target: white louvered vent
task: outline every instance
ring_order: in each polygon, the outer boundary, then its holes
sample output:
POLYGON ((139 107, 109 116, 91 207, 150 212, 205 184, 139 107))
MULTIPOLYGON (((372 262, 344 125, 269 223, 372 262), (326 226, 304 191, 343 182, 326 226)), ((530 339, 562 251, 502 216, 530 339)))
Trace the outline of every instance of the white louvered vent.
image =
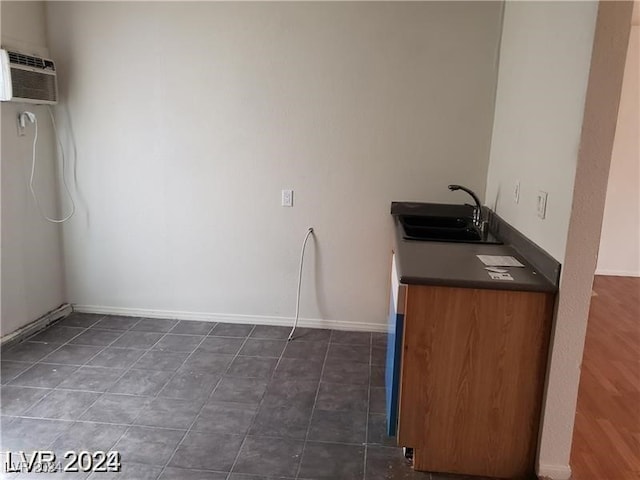
POLYGON ((55 71, 55 66, 53 62, 49 60, 20 53, 11 51, 8 52, 10 63, 16 64, 42 69, 46 69, 51 71, 55 71))
POLYGON ((57 87, 57 80, 54 62, 51 60, 14 51, 0 51, 3 64, 1 70, 3 76, 2 81, 2 94, 0 99, 6 101, 14 101, 41 104, 54 104, 58 102, 57 87))

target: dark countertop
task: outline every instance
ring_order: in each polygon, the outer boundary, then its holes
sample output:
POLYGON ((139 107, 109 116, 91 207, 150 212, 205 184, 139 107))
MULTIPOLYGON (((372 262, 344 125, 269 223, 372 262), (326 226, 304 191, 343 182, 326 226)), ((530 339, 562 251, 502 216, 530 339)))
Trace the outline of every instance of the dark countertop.
MULTIPOLYGON (((396 262, 401 283, 408 284, 433 285, 504 290, 556 292, 558 287, 529 262, 529 258, 524 256, 508 241, 500 235, 495 235, 505 242, 501 245, 487 244, 453 243, 430 241, 405 240, 404 233, 397 216, 404 214, 423 215, 469 215, 472 208, 464 205, 432 204, 424 204, 404 202, 394 202, 391 209, 395 230, 395 246, 396 262), (514 280, 492 280, 484 265, 475 255, 509 255, 519 260, 526 267, 502 267, 510 273, 514 280)), ((492 233, 498 232, 492 228, 492 233)))

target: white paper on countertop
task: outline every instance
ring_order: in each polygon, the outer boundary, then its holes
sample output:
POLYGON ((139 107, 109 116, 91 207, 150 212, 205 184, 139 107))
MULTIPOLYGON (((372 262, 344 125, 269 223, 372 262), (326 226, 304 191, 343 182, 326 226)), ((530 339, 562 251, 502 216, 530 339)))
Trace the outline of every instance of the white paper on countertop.
POLYGON ((503 273, 493 272, 489 271, 488 273, 493 280, 509 280, 513 281, 515 279, 508 273, 503 273))
POLYGON ((485 265, 490 266, 494 266, 501 267, 499 266, 516 267, 524 267, 524 265, 520 262, 513 256, 505 256, 483 255, 476 255, 485 265))

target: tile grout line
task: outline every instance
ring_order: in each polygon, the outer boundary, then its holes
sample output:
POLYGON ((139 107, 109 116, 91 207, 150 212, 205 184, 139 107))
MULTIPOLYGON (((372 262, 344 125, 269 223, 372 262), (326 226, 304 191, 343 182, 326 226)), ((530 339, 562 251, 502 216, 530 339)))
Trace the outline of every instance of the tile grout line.
MULTIPOLYGON (((183 444, 188 434, 192 433, 196 422, 200 417, 204 408, 214 395, 222 380, 227 377, 238 378, 266 379, 266 388, 257 404, 251 405, 255 408, 255 412, 251 421, 244 434, 235 458, 230 470, 226 475, 227 479, 231 477, 234 469, 240 458, 240 453, 245 444, 251 428, 255 425, 258 413, 263 406, 270 381, 274 379, 278 368, 285 356, 285 352, 288 346, 286 339, 251 337, 258 325, 253 325, 251 329, 244 339, 236 353, 233 355, 229 363, 223 370, 220 377, 213 388, 207 395, 190 425, 188 426, 186 431, 182 428, 173 428, 158 426, 135 425, 135 423, 142 414, 142 409, 131 422, 126 424, 120 423, 113 423, 88 420, 81 420, 78 418, 69 420, 70 426, 76 423, 93 423, 109 425, 115 425, 124 427, 124 433, 117 438, 114 442, 115 446, 131 429, 131 427, 138 427, 161 430, 176 431, 183 431, 184 433, 173 452, 164 466, 160 465, 152 465, 156 468, 162 467, 157 475, 156 479, 163 475, 171 462, 175 457, 179 449, 183 444), (268 378, 247 376, 239 377, 227 374, 237 357, 264 358, 257 355, 241 355, 241 352, 249 340, 279 340, 284 341, 284 347, 279 355, 272 372, 268 378)), ((226 338, 235 338, 237 337, 215 336, 209 335, 219 323, 212 324, 211 329, 205 334, 172 333, 179 323, 179 320, 168 332, 157 332, 163 334, 154 344, 144 349, 139 349, 142 353, 141 357, 135 360, 128 368, 109 385, 112 386, 118 383, 130 370, 135 369, 136 362, 139 362, 140 358, 150 352, 163 350, 153 350, 158 344, 169 335, 184 336, 203 336, 200 342, 195 346, 163 384, 161 389, 154 396, 123 393, 118 395, 133 397, 147 398, 151 401, 160 397, 160 393, 167 386, 193 355, 209 337, 226 338)), ((336 332, 330 330, 329 338, 326 342, 323 363, 317 383, 314 400, 311 410, 311 414, 308 422, 307 429, 303 443, 296 471, 296 478, 301 478, 302 463, 309 438, 313 417, 317 407, 317 402, 323 377, 329 356, 329 351, 332 344, 338 346, 358 346, 363 344, 348 342, 350 343, 335 343, 332 341, 336 336, 336 332)), ((366 466, 368 441, 369 417, 371 410, 370 404, 372 383, 371 370, 373 363, 372 355, 373 349, 373 336, 369 333, 369 340, 368 379, 367 404, 365 424, 364 466, 363 471, 363 475, 366 479, 366 466)), ((85 363, 78 366, 77 370, 85 366, 91 366, 87 363, 108 348, 126 333, 134 328, 143 319, 140 319, 126 330, 121 331, 120 335, 109 344, 105 346, 85 363)), ((92 390, 78 390, 61 388, 57 386, 50 390, 67 391, 74 391, 96 393, 100 394, 96 400, 84 410, 81 413, 80 417, 105 395, 112 393, 107 391, 99 392, 92 390)), ((319 443, 346 445, 357 446, 363 443, 356 443, 329 441, 319 441, 319 443)), ((65 345, 77 345, 68 343, 93 327, 95 324, 90 327, 85 329, 77 335, 68 340, 60 348, 65 345)), ((55 438, 51 444, 55 443, 71 427, 67 427, 55 438)), ((265 435, 259 434, 260 437, 279 439, 289 437, 265 435)), ((47 354, 42 360, 30 365, 29 369, 37 363, 43 363, 44 359, 58 349, 47 354)), ((50 392, 38 400, 26 410, 27 411, 51 393, 50 392)), ((233 402, 222 402, 227 403, 248 406, 248 404, 233 402)), ((43 417, 41 418, 45 420, 67 420, 65 419, 54 419, 43 417)), ((25 387, 36 389, 48 389, 45 387, 25 387)), ((133 462, 128 463, 139 465, 146 465, 143 463, 133 462)), ((24 418, 24 414, 13 416, 17 418, 24 418)), ((98 366, 97 368, 111 369, 113 367, 102 367, 98 366)), ((208 471, 215 471, 201 468, 197 470, 208 471)), ((41 417, 27 417, 26 418, 38 419, 41 417)), ((164 350, 168 352, 174 352, 171 350, 164 350)), ((217 471, 221 474, 226 472, 217 471)), ((304 342, 304 338, 299 341, 304 342)), ((303 359, 293 359, 299 361, 303 359)), ((20 362, 25 364, 30 362, 20 362)), ((202 372, 207 372, 207 370, 202 370, 202 372)), ((203 433, 211 433, 209 432, 203 431, 203 433)), ((91 474, 91 478, 96 478, 91 474)), ((341 382, 332 382, 340 384, 341 382)), ((289 477, 293 480, 295 477, 289 477)), ((350 383, 344 382, 345 385, 350 383)))
MULTIPOLYGON (((173 459, 186 438, 188 436, 203 410, 222 381, 225 377, 225 373, 227 372, 231 365, 239 355, 240 352, 251 336, 257 325, 253 325, 253 328, 248 333, 233 358, 229 363, 229 364, 220 377, 213 388, 206 397, 202 405, 180 440, 155 479, 159 479, 167 468, 173 459)), ((235 337, 220 337, 223 338, 237 338, 235 337)), ((204 340, 203 341, 197 346, 200 346, 204 340)), ((205 339, 209 337, 208 334, 205 339)), ((211 333, 212 329, 209 333, 211 333)))
POLYGON ((372 366, 373 344, 373 335, 370 335, 369 354, 368 384, 367 393, 367 407, 365 423, 365 437, 364 444, 363 467, 363 480, 366 480, 367 461, 367 457, 369 445, 369 440, 368 436, 369 432, 370 405, 371 399, 371 388, 372 366))
MULTIPOLYGON (((17 415, 8 415, 7 417, 32 420, 65 421, 73 423, 96 423, 100 424, 126 427, 123 436, 129 428, 133 426, 163 430, 184 431, 184 429, 178 428, 173 428, 154 426, 136 425, 135 422, 142 412, 140 412, 130 423, 118 423, 89 420, 82 420, 79 418, 73 419, 60 418, 38 417, 26 415, 26 412, 49 395, 55 390, 69 392, 96 393, 100 394, 98 398, 84 410, 82 412, 79 416, 80 417, 88 410, 105 394, 112 394, 111 392, 105 391, 86 390, 76 389, 62 389, 57 386, 53 388, 42 387, 11 386, 17 388, 30 388, 44 390, 49 390, 51 391, 41 398, 33 402, 24 413, 17 415)), ((166 335, 171 334, 171 331, 165 333, 158 341, 146 349, 135 349, 146 353, 152 351, 154 351, 153 349, 166 335)), ((205 339, 203 339, 185 359, 174 373, 174 377, 178 369, 182 367, 190 357, 204 341, 209 335, 204 335, 205 339)), ((110 385, 115 385, 129 370, 133 369, 138 360, 137 360, 129 367, 123 370, 125 371, 110 385)), ((140 398, 150 398, 150 396, 144 395, 123 393, 118 395, 140 398)), ((63 430, 59 435, 54 438, 50 444, 51 445, 69 429, 73 425, 69 425, 67 429, 63 430)), ((238 356, 242 347, 246 342, 249 337, 245 337, 245 339, 237 353, 234 357, 234 359, 238 356)), ((137 323, 128 328, 130 330, 123 330, 119 338, 125 333, 131 330, 137 323)), ((79 365, 58 364, 65 366, 77 366, 80 368, 87 365, 79 365)), ((111 367, 100 367, 93 367, 96 368, 103 368, 109 370, 114 369, 111 367)), ((243 338, 241 337, 216 337, 214 338, 243 338)), ((122 434, 114 443, 114 445, 122 438, 122 434)), ((158 398, 160 391, 153 398, 158 398)), ((190 335, 193 336, 204 336, 202 335, 190 335)), ((112 343, 118 340, 115 338, 112 343)), ((166 383, 170 383, 170 379, 166 382, 166 383)), ((61 344, 62 347, 67 344, 61 344)), ((148 370, 152 372, 157 370, 148 370)), ((214 388, 209 396, 213 393, 214 388)), ((52 366, 56 364, 48 364, 52 366)), ((237 404, 241 406, 245 404, 237 404)), ((157 333, 164 333, 162 332, 154 332, 157 333)), ((228 403, 235 403, 233 402, 225 402, 228 403)), ((252 329, 249 334, 254 330, 252 329)))
MULTIPOLYGON (((194 425, 208 401, 209 401, 216 390, 220 382, 224 379, 225 375, 237 357, 240 356, 240 352, 251 336, 257 325, 253 325, 253 327, 246 337, 239 349, 230 362, 226 369, 222 374, 216 385, 209 394, 207 398, 182 439, 165 465, 160 473, 160 476, 168 466, 186 437, 191 431, 194 425)), ((248 432, 244 436, 243 440, 238 451, 239 454, 248 432)), ((235 337, 226 337, 220 336, 220 338, 237 338, 235 337)), ((248 405, 246 404, 242 404, 238 403, 238 405, 248 405)), ((234 402, 223 402, 226 403, 236 403, 234 402)), ((257 411, 258 407, 256 407, 256 415, 257 411)), ((260 337, 255 339, 260 340, 260 337)), ((229 475, 232 474, 230 470, 229 475)))
MULTIPOLYGON (((10 383, 32 368, 41 363, 46 363, 42 361, 60 349, 74 339, 88 331, 91 327, 103 319, 106 316, 102 316, 88 327, 66 327, 69 328, 82 328, 82 331, 69 339, 64 343, 35 362, 18 362, 21 363, 28 363, 30 366, 11 379, 7 384, 0 385, 0 387, 38 388, 51 390, 42 397, 30 404, 23 412, 23 414, 27 413, 33 407, 53 393, 53 392, 57 386, 50 389, 47 387, 38 387, 14 385, 10 385, 10 383)), ((26 338, 22 341, 10 347, 9 350, 11 350, 19 345, 23 345, 29 342, 36 343, 49 344, 52 342, 39 342, 30 340, 31 338, 36 337, 52 327, 57 326, 64 326, 59 324, 69 316, 67 316, 56 321, 26 338)), ((75 365, 66 365, 70 367, 75 365)), ((102 350, 96 354, 97 356, 102 350)))
MULTIPOLYGON (((70 374, 72 375, 94 358, 104 351, 109 346, 105 346, 94 355, 87 360, 84 364, 80 365, 66 364, 48 363, 44 361, 51 355, 68 345, 74 346, 76 344, 71 344, 70 342, 87 332, 92 326, 96 324, 104 318, 104 315, 101 319, 95 322, 90 326, 83 329, 83 331, 74 336, 69 339, 58 348, 54 350, 35 363, 19 375, 15 377, 12 381, 14 380, 27 371, 39 364, 51 365, 72 366, 77 368, 70 374)), ((56 391, 66 391, 63 389, 58 390, 58 386, 65 380, 63 380, 55 386, 51 388, 49 392, 39 399, 30 404, 28 408, 24 410, 23 415, 33 408, 38 404, 50 396, 56 391)), ((58 438, 64 434, 71 425, 69 427, 61 432, 49 445, 53 445, 58 438)), ((127 331, 125 330, 121 335, 114 339, 112 343, 116 341, 127 331)), ((103 392, 101 393, 90 406, 91 406, 101 397, 103 392)), ((42 333, 51 327, 48 327, 37 334, 42 333)), ((46 387, 26 387, 29 388, 48 388, 46 387)), ((50 342, 33 342, 47 344, 50 342)), ((59 419, 50 419, 53 420, 67 420, 61 418, 59 419)), ((83 415, 86 411, 85 409, 82 413, 83 415)), ((67 327, 70 328, 78 328, 76 327, 67 327)), ((13 386, 20 387, 19 385, 15 385, 13 386)), ((97 392, 89 392, 93 394, 97 392)), ((34 417, 26 417, 30 419, 34 417)), ((24 388, 26 386, 20 386, 24 388)))
MULTIPOLYGON (((29 336, 15 343, 8 346, 9 351, 21 345, 23 345, 28 342, 37 343, 48 344, 52 342, 32 340, 31 339, 43 333, 53 327, 75 328, 82 329, 83 331, 72 337, 63 344, 61 346, 67 343, 85 332, 97 323, 103 319, 106 315, 104 315, 87 327, 79 326, 60 325, 61 323, 74 313, 72 309, 71 314, 52 322, 41 329, 31 333, 29 336)), ((8 347, 0 347, 0 351, 8 347)), ((55 350, 44 356, 45 357, 54 352, 55 350)), ((37 361, 32 363, 38 363, 37 361)))
MULTIPOLYGON (((140 331, 146 333, 163 333, 163 335, 153 344, 146 349, 138 349, 145 352, 133 362, 128 368, 124 369, 124 372, 111 384, 109 388, 117 384, 135 365, 146 353, 152 351, 153 347, 157 345, 176 325, 180 322, 178 320, 175 325, 167 332, 148 332, 140 331)), ((130 429, 133 426, 135 426, 135 422, 142 412, 141 410, 132 420, 129 424, 114 424, 117 425, 124 426, 126 427, 123 432, 112 444, 110 448, 114 447, 130 429)), ((102 398, 108 394, 115 394, 106 390, 103 392, 101 392, 100 396, 86 409, 81 413, 76 421, 80 421, 80 418, 102 398)), ((135 331, 131 330, 142 321, 146 318, 143 317, 133 324, 127 329, 123 331, 121 335, 110 344, 111 345, 121 338, 126 332, 135 331)), ((140 397, 141 398, 149 397, 151 396, 137 395, 132 394, 128 396, 140 397)), ((177 371, 164 384, 162 388, 168 384, 171 380, 177 371)), ((93 476, 95 472, 92 472, 87 479, 88 480, 93 476)), ((62 434, 57 437, 52 444, 59 438, 62 434)), ((189 354, 185 359, 185 362, 189 358, 189 354)), ((157 398, 157 395, 152 398, 157 398)), ((198 346, 202 343, 203 339, 198 346)), ((129 395, 127 394, 121 394, 124 395, 129 395)), ((100 422, 94 422, 97 423, 102 423, 100 422)), ((138 350, 137 348, 133 350, 138 350)), ((180 365, 182 366, 184 362, 180 365)), ((206 338, 206 335, 203 337, 206 338)))
MULTIPOLYGON (((61 325, 62 322, 68 318, 68 316, 60 319, 48 325, 44 328, 32 334, 28 337, 14 345, 10 347, 10 350, 19 345, 24 344, 27 342, 48 344, 53 342, 40 341, 31 339, 34 338, 45 332, 51 328, 55 327, 72 328, 82 329, 83 331, 75 335, 62 344, 60 345, 62 346, 67 344, 74 339, 83 334, 105 318, 107 316, 104 315, 88 326, 70 325, 61 325)), ((44 356, 45 357, 55 352, 55 350, 44 356)), ((69 315, 73 314, 73 312, 69 315)))
POLYGON ((240 457, 240 452, 241 452, 259 413, 261 407, 262 407, 265 396, 270 383, 275 377, 277 369, 281 361, 284 357, 284 353, 289 343, 288 339, 284 338, 285 345, 278 359, 271 375, 267 380, 267 384, 264 392, 256 406, 255 414, 248 426, 246 432, 244 436, 232 465, 226 477, 227 480, 229 480, 238 461, 240 457))
MULTIPOLYGON (((133 324, 126 330, 122 331, 121 335, 116 338, 112 343, 105 347, 97 354, 92 357, 87 362, 92 360, 96 356, 100 353, 108 348, 119 339, 126 333, 131 331, 145 333, 164 333, 156 342, 151 345, 146 349, 133 349, 136 350, 140 350, 145 352, 137 359, 127 368, 123 369, 123 373, 111 384, 109 388, 117 384, 135 365, 145 354, 153 350, 153 348, 170 332, 150 332, 131 330, 142 321, 146 318, 143 317, 133 324)), ((100 395, 85 409, 79 414, 77 419, 72 420, 73 424, 81 420, 79 419, 103 397, 108 394, 118 394, 106 390, 102 392, 90 392, 93 393, 99 393, 100 395)), ((141 410, 135 418, 128 424, 115 424, 118 425, 125 426, 126 427, 123 433, 119 436, 117 440, 112 443, 111 448, 117 444, 120 440, 129 430, 133 426, 135 426, 135 421, 140 415, 142 412, 141 410)), ((66 429, 61 432, 49 445, 53 446, 56 441, 74 425, 72 424, 66 429)), ((151 396, 139 395, 129 395, 132 396, 138 397, 142 398, 149 397, 151 396)), ((167 383, 169 383, 177 371, 176 371, 163 386, 164 387, 167 383)), ((93 476, 92 472, 86 480, 90 480, 91 476, 93 476)), ((53 391, 58 389, 58 385, 51 390, 53 391)), ((83 366, 87 366, 86 363, 76 370, 76 371, 83 366)), ((189 357, 190 355, 185 358, 185 362, 189 357)), ((108 367, 99 367, 102 368, 110 368, 108 367)), ((152 398, 157 398, 157 395, 152 398)), ((94 324, 90 329, 91 328, 96 325, 94 324)), ((172 328, 175 328, 175 324, 172 328)), ((199 346, 203 342, 200 342, 199 346)), ((121 394, 123 395, 127 395, 129 394, 121 394)))
POLYGON ((319 392, 321 387, 324 371, 329 354, 329 351, 331 346, 332 340, 335 330, 330 330, 330 334, 326 352, 324 358, 323 363, 320 374, 312 408, 303 443, 302 450, 300 454, 300 458, 296 472, 295 478, 299 480, 302 467, 304 456, 313 419, 314 414, 316 410, 317 400, 319 396, 319 392))
MULTIPOLYGON (((109 344, 105 346, 97 345, 91 345, 75 344, 69 343, 73 340, 77 338, 90 330, 93 327, 88 327, 81 333, 70 339, 64 344, 61 346, 77 346, 81 347, 85 346, 90 347, 102 347, 97 353, 88 359, 83 364, 79 365, 76 371, 84 366, 88 366, 88 363, 108 348, 125 334, 128 330, 123 331, 122 333, 109 344)), ((50 354, 46 356, 41 360, 37 363, 49 363, 44 360, 50 355, 55 352, 51 352, 50 354)), ((60 365, 65 365, 64 363, 60 365)), ((54 389, 58 387, 56 386, 54 389)))
MULTIPOLYGON (((100 392, 99 396, 86 408, 78 415, 77 419, 72 420, 74 423, 78 420, 91 408, 102 398, 104 397, 104 395, 108 393, 106 389, 104 392, 100 392)), ((125 369, 123 373, 113 382, 109 388, 114 385, 118 383, 128 372, 133 366, 134 362, 129 368, 125 369)), ((49 445, 53 446, 58 439, 70 429, 73 425, 74 424, 70 425, 69 426, 69 427, 65 429, 57 436, 55 438, 49 445)), ((142 317, 138 321, 131 325, 128 329, 124 330, 120 336, 119 335, 118 339, 122 337, 125 333, 129 331, 136 325, 142 321, 142 317)), ((52 390, 52 392, 56 390, 59 384, 57 385, 52 390)), ((101 352, 105 350, 109 347, 106 347, 101 350, 101 352)), ((95 357, 95 356, 88 360, 89 361, 95 357)), ((126 432, 128 428, 124 430, 126 432)), ((113 341, 117 341, 117 339, 113 341)), ((80 367, 78 367, 77 371, 80 367)))
POLYGON ((101 421, 87 420, 78 420, 60 419, 56 419, 48 417, 33 417, 21 415, 8 415, 4 417, 11 418, 17 418, 31 420, 59 421, 65 421, 77 423, 93 423, 108 426, 121 426, 123 427, 138 426, 146 428, 162 430, 179 431, 184 431, 184 429, 179 428, 167 427, 155 426, 135 425, 132 423, 117 423, 101 421))
MULTIPOLYGON (((69 421, 70 424, 65 428, 57 435, 46 445, 53 447, 56 441, 69 430, 78 419, 73 419, 69 420, 65 419, 46 419, 50 420, 69 421)), ((73 337, 68 340, 58 348, 46 355, 39 361, 34 363, 33 366, 34 366, 40 363, 50 355, 57 351, 64 346, 69 344, 69 342, 76 338, 90 329, 94 325, 106 317, 107 316, 103 316, 99 321, 93 323, 90 327, 84 329, 83 332, 79 333, 73 337)), ((30 405, 28 409, 23 412, 26 413, 38 403, 43 400, 49 396, 55 391, 56 391, 59 384, 52 388, 51 387, 51 391, 35 402, 31 405, 30 405)), ((90 392, 93 393, 99 393, 99 394, 95 401, 90 404, 78 417, 80 417, 100 399, 107 392, 90 392)), ((87 361, 89 361, 109 347, 105 347, 102 349, 87 361)), ((127 369, 113 384, 117 383, 128 370, 127 369)), ((129 330, 124 330, 118 338, 119 338, 129 330)), ((86 364, 77 367, 74 373, 80 368, 87 364, 86 364)), ((139 321, 133 324, 130 328, 138 324, 141 319, 139 321)), ((58 365, 56 364, 48 364, 51 365, 58 365)), ((34 418, 32 417, 25 417, 28 418, 34 418)), ((117 340, 115 338, 114 342, 117 340)), ((41 343, 46 343, 45 341, 41 343)), ((59 365, 64 365, 63 363, 59 365)), ((25 372, 29 370, 28 368, 25 372)), ((64 391, 64 389, 61 390, 64 391)))
MULTIPOLYGON (((139 397, 146 398, 144 397, 152 398, 152 400, 149 400, 148 404, 152 403, 156 399, 157 399, 162 391, 173 379, 177 374, 179 369, 183 367, 188 360, 209 336, 208 334, 215 328, 215 324, 198 344, 185 358, 154 396, 150 396, 138 395, 139 397)), ((117 445, 118 443, 130 430, 133 427, 149 428, 149 426, 139 425, 135 424, 136 420, 142 415, 144 408, 148 405, 146 404, 138 413, 126 427, 124 431, 113 444, 112 447, 117 445)), ((141 355, 126 371, 126 372, 113 383, 112 386, 116 384, 127 372, 131 370, 140 359, 149 352, 153 351, 153 348, 163 339, 178 325, 180 321, 177 321, 175 325, 167 332, 161 337, 152 345, 147 349, 145 354, 141 355)), ((166 464, 159 473, 156 479, 160 476, 166 467, 166 464)), ((180 444, 189 431, 188 429, 181 439, 180 444)), ((219 379, 212 391, 214 391, 218 384, 220 380, 219 379)), ((203 404, 195 418, 198 416, 204 405, 203 404)), ((93 474, 86 480, 90 480, 94 475, 93 474)), ((183 429, 174 429, 179 431, 183 431, 183 429)), ((133 325, 136 326, 139 322, 133 325)), ((177 451, 177 447, 174 453, 177 451)), ((168 397, 162 397, 165 398, 170 398, 168 397)), ((107 392, 103 392, 106 394, 107 392)), ((87 412, 85 411, 83 414, 87 412)))

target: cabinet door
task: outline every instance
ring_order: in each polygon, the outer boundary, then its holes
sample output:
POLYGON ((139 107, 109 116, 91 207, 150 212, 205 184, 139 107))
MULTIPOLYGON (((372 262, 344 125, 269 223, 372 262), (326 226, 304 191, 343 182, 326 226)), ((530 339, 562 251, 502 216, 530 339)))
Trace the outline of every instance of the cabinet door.
POLYGON ((537 442, 554 295, 544 293, 409 285, 407 295, 404 328, 403 356, 398 440, 401 445, 414 447, 414 465, 417 470, 423 470, 505 478, 520 478, 532 472, 537 442))
POLYGON ((396 436, 398 413, 398 402, 399 396, 403 330, 406 286, 400 283, 394 254, 392 261, 391 284, 388 327, 387 354, 385 372, 386 403, 387 421, 387 434, 390 436, 396 436))

